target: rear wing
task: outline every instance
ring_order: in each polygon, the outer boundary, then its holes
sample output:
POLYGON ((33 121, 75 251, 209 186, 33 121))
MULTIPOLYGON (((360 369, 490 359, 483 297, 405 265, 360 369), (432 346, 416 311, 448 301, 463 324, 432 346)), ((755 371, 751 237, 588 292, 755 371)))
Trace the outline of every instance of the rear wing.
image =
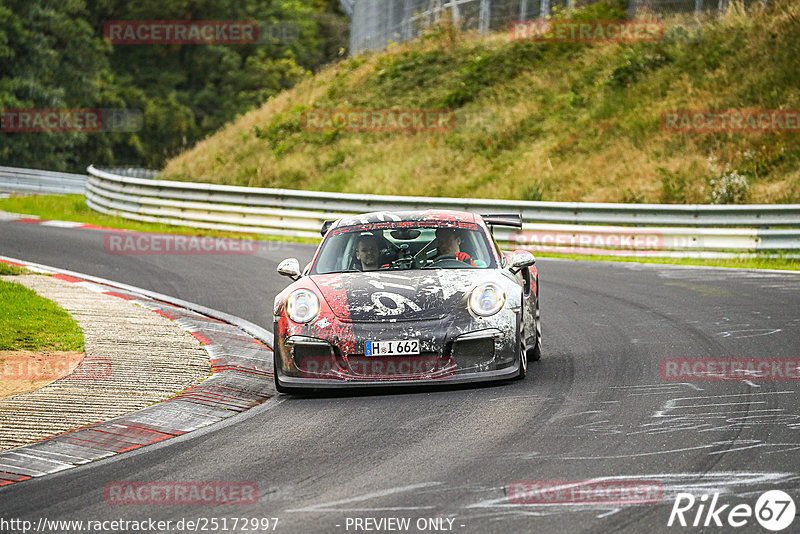
POLYGON ((481 215, 485 223, 490 226, 506 226, 518 228, 522 228, 522 217, 518 212, 513 214, 493 214, 481 215))
MULTIPOLYGON (((518 213, 512 213, 510 214, 491 214, 481 215, 482 218, 487 225, 492 226, 505 226, 509 227, 522 228, 522 216, 518 213)), ((325 220, 322 225, 320 233, 324 237, 337 220, 325 220)))

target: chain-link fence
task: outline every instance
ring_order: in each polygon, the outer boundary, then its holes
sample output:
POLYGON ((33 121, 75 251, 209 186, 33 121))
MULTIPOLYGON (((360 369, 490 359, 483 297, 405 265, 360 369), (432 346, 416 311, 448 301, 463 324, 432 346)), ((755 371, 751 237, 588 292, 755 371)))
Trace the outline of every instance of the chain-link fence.
MULTIPOLYGON (((510 22, 544 18, 551 14, 554 9, 574 8, 594 3, 598 0, 340 0, 343 9, 351 20, 350 50, 353 54, 366 50, 381 50, 391 42, 405 42, 418 36, 428 28, 446 19, 461 29, 476 29, 481 33, 506 30, 510 22)), ((722 12, 735 0, 628 0, 628 18, 634 18, 637 14, 662 15, 722 12)), ((742 0, 744 4, 764 3, 768 0, 742 0)))

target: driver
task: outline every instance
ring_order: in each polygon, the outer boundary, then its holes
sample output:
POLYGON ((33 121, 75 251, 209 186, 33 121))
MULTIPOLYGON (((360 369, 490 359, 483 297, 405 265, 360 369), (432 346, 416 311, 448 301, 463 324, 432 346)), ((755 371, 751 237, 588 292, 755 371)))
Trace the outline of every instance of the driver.
POLYGON ((469 254, 465 252, 460 252, 460 246, 462 242, 462 238, 456 229, 452 228, 436 228, 437 252, 437 256, 452 255, 458 260, 468 264, 472 266, 476 266, 469 254))
POLYGON ((375 235, 371 234, 364 234, 359 236, 356 251, 356 257, 360 263, 361 271, 368 271, 377 270, 379 267, 378 261, 379 255, 378 241, 375 235))

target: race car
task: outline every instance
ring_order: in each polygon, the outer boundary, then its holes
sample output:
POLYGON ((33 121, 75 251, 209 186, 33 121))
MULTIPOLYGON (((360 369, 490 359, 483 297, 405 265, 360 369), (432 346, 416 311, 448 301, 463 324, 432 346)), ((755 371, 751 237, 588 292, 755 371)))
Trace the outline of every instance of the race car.
POLYGON ((528 362, 540 359, 541 351, 538 275, 533 254, 527 251, 502 252, 492 234, 493 226, 521 227, 520 215, 482 215, 457 211, 429 210, 425 211, 374 212, 327 222, 322 226, 322 240, 311 262, 301 271, 297 258, 284 259, 278 266, 278 272, 295 280, 275 297, 274 305, 274 377, 277 391, 288 393, 298 389, 477 382, 526 377, 528 362))

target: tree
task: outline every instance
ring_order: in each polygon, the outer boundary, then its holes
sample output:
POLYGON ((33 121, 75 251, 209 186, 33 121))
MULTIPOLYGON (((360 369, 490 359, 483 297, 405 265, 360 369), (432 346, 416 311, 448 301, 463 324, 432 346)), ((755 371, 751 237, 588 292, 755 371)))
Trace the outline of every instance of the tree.
POLYGON ((346 21, 335 0, 244 0, 193 0, 124 2, 117 0, 46 0, 30 3, 19 0, 0 0, 0 109, 28 109, 113 108, 140 112, 143 120, 139 131, 101 132, 0 132, 0 164, 64 170, 82 171, 87 164, 160 167, 168 159, 238 116, 298 82, 307 70, 314 70, 335 58, 346 44, 346 21), (268 29, 284 31, 267 32, 271 38, 258 43, 238 45, 141 45, 109 44, 102 39, 105 23, 116 20, 255 20, 268 29))

